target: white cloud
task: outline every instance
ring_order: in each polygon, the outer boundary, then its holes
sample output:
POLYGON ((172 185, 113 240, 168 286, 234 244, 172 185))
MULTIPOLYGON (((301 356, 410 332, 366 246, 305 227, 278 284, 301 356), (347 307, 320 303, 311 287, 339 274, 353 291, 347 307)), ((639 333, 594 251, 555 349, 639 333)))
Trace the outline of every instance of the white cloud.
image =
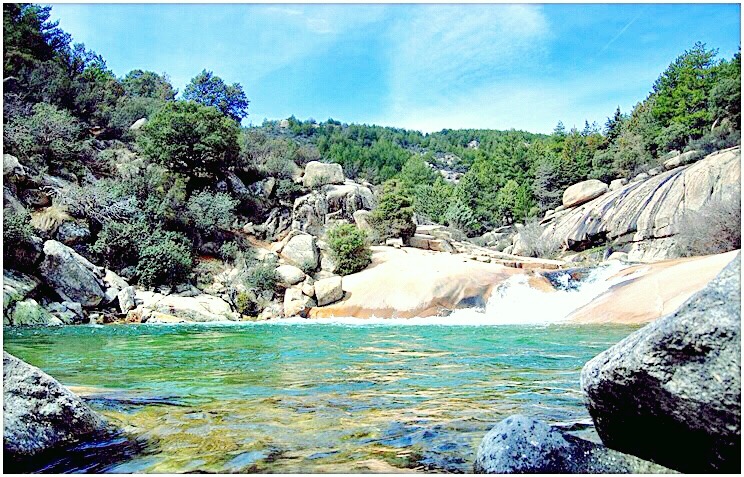
POLYGON ((517 67, 523 69, 537 63, 543 55, 545 41, 549 35, 549 25, 540 7, 531 5, 429 5, 411 7, 412 15, 399 20, 391 30, 390 109, 394 115, 404 114, 412 108, 436 107, 438 103, 467 103, 472 91, 493 82, 500 77, 510 77, 517 67))

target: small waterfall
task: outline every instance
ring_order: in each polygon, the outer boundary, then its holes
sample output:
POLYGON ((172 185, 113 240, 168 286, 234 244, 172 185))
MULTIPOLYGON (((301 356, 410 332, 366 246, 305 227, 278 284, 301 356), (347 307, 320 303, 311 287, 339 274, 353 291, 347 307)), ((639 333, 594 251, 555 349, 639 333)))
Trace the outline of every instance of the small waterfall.
POLYGON ((632 279, 633 275, 617 278, 611 278, 627 266, 619 263, 612 263, 597 267, 591 270, 585 270, 578 274, 567 271, 551 273, 549 279, 556 289, 555 291, 541 291, 529 285, 527 275, 517 275, 510 278, 495 290, 486 305, 485 309, 472 309, 456 310, 447 318, 465 324, 474 323, 492 325, 517 324, 546 324, 563 322, 574 311, 587 304, 617 284, 632 279))

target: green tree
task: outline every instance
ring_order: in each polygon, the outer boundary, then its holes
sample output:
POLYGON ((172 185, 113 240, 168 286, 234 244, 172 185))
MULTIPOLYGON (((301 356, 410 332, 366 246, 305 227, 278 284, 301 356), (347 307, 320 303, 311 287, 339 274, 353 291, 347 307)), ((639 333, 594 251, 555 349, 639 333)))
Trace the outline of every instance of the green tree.
POLYGON ((137 139, 143 153, 152 160, 163 165, 170 170, 200 177, 212 177, 221 170, 227 170, 237 163, 239 150, 238 141, 239 129, 236 123, 223 115, 215 108, 201 105, 192 101, 178 101, 169 103, 154 115, 151 120, 142 129, 137 139))
POLYGON ((192 194, 186 205, 186 215, 187 223, 192 224, 200 231, 207 234, 213 234, 220 230, 229 230, 235 218, 235 208, 239 201, 231 198, 228 194, 221 192, 214 193, 206 190, 192 194))
POLYGON ((71 41, 70 36, 58 27, 58 22, 49 21, 52 6, 43 6, 31 4, 3 3, 3 12, 4 77, 8 77, 19 73, 21 69, 31 67, 36 63, 53 59, 57 52, 67 47, 71 41))
POLYGON ((226 84, 220 77, 214 75, 211 71, 203 70, 200 74, 193 78, 189 84, 185 88, 183 97, 187 100, 192 100, 204 105, 215 107, 224 114, 238 122, 247 116, 247 109, 249 104, 242 87, 238 82, 231 85, 226 84))
POLYGON ((175 99, 177 92, 172 86, 168 77, 166 74, 160 75, 154 72, 137 69, 129 72, 122 80, 122 85, 127 96, 157 99, 165 101, 171 101, 175 99))
POLYGON ((331 250, 332 255, 336 262, 334 273, 345 275, 355 273, 364 269, 371 263, 371 252, 365 231, 360 229, 353 225, 349 224, 341 224, 331 229, 328 233, 328 244, 331 250))
POLYGON ((663 128, 670 128, 676 122, 684 127, 676 129, 679 137, 678 142, 701 137, 705 132, 706 126, 712 123, 710 112, 708 108, 708 98, 715 81, 714 72, 715 60, 717 50, 707 49, 704 43, 697 42, 691 49, 686 51, 672 62, 656 81, 653 86, 653 94, 655 98, 651 111, 663 128))
POLYGON ((394 179, 385 184, 377 206, 372 212, 370 219, 370 223, 377 233, 380 240, 399 237, 405 240, 412 236, 415 232, 416 226, 413 220, 413 214, 414 212, 410 198, 403 195, 400 190, 400 185, 394 179))

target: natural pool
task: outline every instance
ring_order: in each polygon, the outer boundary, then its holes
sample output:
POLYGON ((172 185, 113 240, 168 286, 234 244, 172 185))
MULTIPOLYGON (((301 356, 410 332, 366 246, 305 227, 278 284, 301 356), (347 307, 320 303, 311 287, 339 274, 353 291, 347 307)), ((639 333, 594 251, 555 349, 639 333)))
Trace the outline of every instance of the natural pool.
POLYGON ((433 325, 407 326, 398 323, 367 325, 309 323, 301 324, 264 323, 231 325, 124 325, 21 329, 4 328, 4 350, 44 370, 88 399, 91 406, 125 429, 136 443, 117 454, 111 451, 116 443, 104 442, 64 455, 45 469, 53 471, 144 472, 389 472, 412 470, 470 472, 481 437, 500 419, 515 412, 532 415, 591 437, 590 420, 579 389, 579 372, 586 361, 631 333, 636 328, 617 326, 455 326, 433 325))

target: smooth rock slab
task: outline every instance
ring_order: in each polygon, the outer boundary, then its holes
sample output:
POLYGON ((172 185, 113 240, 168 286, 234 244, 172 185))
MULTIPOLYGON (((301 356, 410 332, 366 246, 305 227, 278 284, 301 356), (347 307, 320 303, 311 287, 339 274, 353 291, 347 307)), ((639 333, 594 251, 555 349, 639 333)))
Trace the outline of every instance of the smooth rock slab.
POLYGON ((340 164, 332 163, 323 163, 316 161, 311 161, 306 165, 302 180, 305 187, 317 187, 328 184, 344 184, 344 177, 343 170, 340 164))
POLYGON ((94 412, 79 398, 53 378, 37 368, 28 364, 4 351, 3 356, 3 383, 4 457, 12 462, 32 457, 50 449, 64 447, 105 430, 106 422, 94 412))
POLYGON ((623 454, 563 432, 531 417, 520 415, 514 415, 503 420, 488 432, 480 444, 474 466, 474 473, 629 473, 668 472, 668 470, 635 457, 623 454))
POLYGON ((600 438, 609 447, 645 458, 683 472, 705 473, 714 472, 740 473, 741 464, 741 287, 740 280, 741 260, 739 255, 711 282, 675 312, 644 327, 593 359, 584 366, 581 376, 581 383, 589 410, 600 438))

